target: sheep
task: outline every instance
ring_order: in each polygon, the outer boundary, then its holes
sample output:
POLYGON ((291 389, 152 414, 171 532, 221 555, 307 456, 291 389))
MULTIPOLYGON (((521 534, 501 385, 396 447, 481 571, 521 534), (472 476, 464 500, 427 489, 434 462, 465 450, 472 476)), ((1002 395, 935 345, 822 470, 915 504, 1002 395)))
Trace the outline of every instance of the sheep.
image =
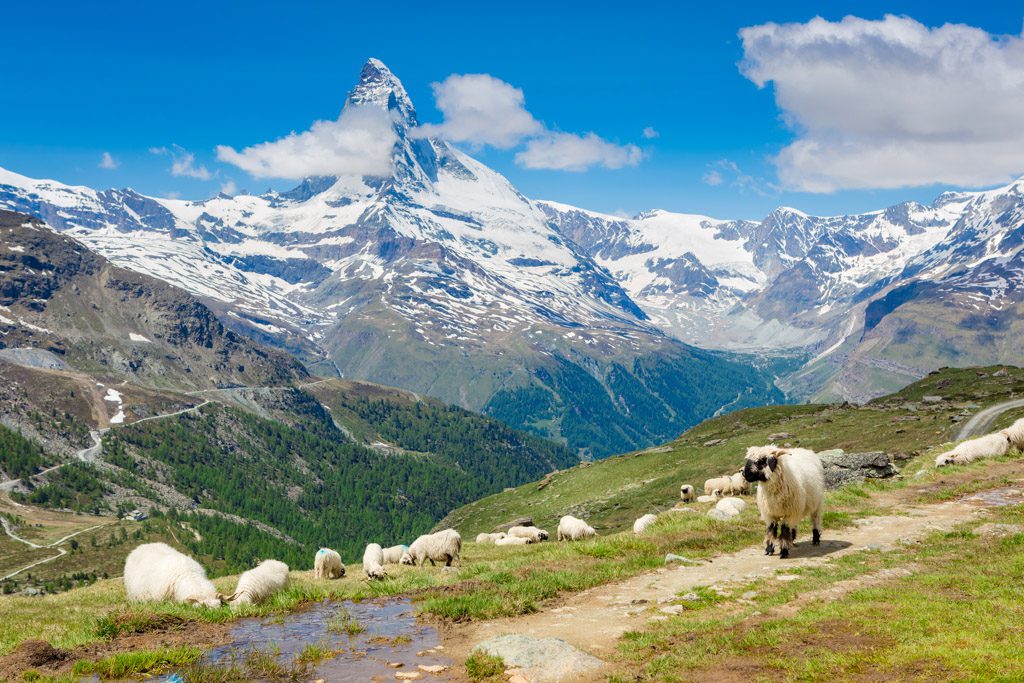
POLYGON ((723 510, 730 509, 735 510, 736 514, 739 514, 743 512, 746 506, 746 502, 737 497, 726 497, 720 499, 716 504, 716 509, 723 510))
POLYGON ((413 564, 411 556, 409 553, 409 546, 405 545, 397 545, 383 549, 383 564, 396 564, 409 565, 413 564))
POLYGON ((1004 430, 962 442, 951 450, 937 456, 935 463, 936 467, 942 467, 950 464, 961 465, 970 463, 980 459, 1005 455, 1010 449, 1010 439, 1004 430))
POLYGON ((451 566, 454 561, 457 566, 461 567, 461 537, 455 529, 446 529, 435 533, 418 537, 410 547, 410 554, 416 565, 422 567, 428 559, 434 566, 436 561, 444 561, 446 566, 451 566))
POLYGON ((680 497, 683 502, 693 502, 695 499, 695 491, 693 486, 688 484, 682 484, 680 487, 680 497))
POLYGON ((824 468, 818 455, 811 450, 799 448, 783 448, 773 445, 748 448, 743 471, 744 477, 748 482, 759 482, 756 499, 761 518, 766 525, 765 554, 774 555, 776 540, 780 547, 780 558, 784 559, 789 556, 790 548, 796 537, 796 528, 800 521, 809 516, 812 520, 812 545, 819 545, 824 511, 824 468))
POLYGON ((124 580, 128 601, 160 601, 169 600, 181 603, 189 603, 214 608, 221 606, 223 599, 207 576, 205 571, 199 563, 164 543, 149 543, 138 546, 125 559, 124 580))
POLYGON ((532 543, 536 543, 549 539, 549 534, 545 530, 530 526, 514 526, 509 529, 507 536, 528 538, 532 543))
POLYGON ((716 490, 723 492, 731 491, 732 481, 729 476, 722 476, 706 480, 704 487, 704 491, 705 495, 713 495, 716 490))
POLYGON ((557 537, 559 541, 567 540, 572 541, 580 540, 586 538, 596 536, 597 532, 584 521, 570 515, 566 515, 560 519, 557 532, 557 537))
POLYGON ((730 476, 731 484, 728 493, 734 495, 750 493, 750 484, 744 479, 742 471, 739 471, 730 476))
POLYGON ((633 532, 638 535, 643 533, 647 528, 657 520, 657 516, 653 514, 646 514, 634 521, 633 532))
POLYGON ((494 533, 479 533, 476 538, 476 543, 480 544, 485 543, 494 543, 498 540, 504 538, 508 535, 504 532, 498 532, 494 533))
POLYGON ((383 548, 378 544, 372 543, 367 545, 363 557, 363 569, 369 579, 385 579, 387 576, 383 566, 384 558, 383 548))
POLYGON ((715 502, 722 497, 722 493, 720 489, 715 489, 711 495, 706 495, 698 496, 696 500, 699 503, 710 503, 715 502))
POLYGON ((1014 422, 1011 426, 1005 429, 1001 431, 1009 441, 1012 448, 1019 451, 1024 451, 1024 417, 1014 422))
POLYGON ((235 606, 250 604, 259 604, 268 598, 274 593, 286 588, 289 581, 289 566, 277 560, 265 560, 252 569, 245 572, 240 576, 234 594, 224 599, 229 603, 235 606))
POLYGON ((497 546, 503 546, 524 545, 532 543, 529 538, 514 536, 503 536, 503 537, 495 540, 494 543, 497 546))
POLYGON ((315 555, 314 566, 314 579, 336 579, 344 576, 346 571, 344 564, 342 563, 340 555, 334 550, 327 548, 320 548, 315 555))

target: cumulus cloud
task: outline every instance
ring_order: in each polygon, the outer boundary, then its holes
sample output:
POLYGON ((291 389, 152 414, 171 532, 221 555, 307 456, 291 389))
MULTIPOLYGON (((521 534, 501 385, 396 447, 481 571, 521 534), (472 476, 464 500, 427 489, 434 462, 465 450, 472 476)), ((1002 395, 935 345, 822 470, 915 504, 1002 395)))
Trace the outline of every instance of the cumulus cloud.
POLYGON ((221 184, 220 193, 230 196, 234 196, 237 192, 237 184, 233 180, 229 179, 225 182, 221 184))
POLYGON ((397 138, 389 114, 378 106, 347 106, 336 121, 316 121, 308 131, 290 134, 278 140, 258 144, 236 151, 233 147, 222 145, 217 147, 218 160, 237 166, 258 178, 281 178, 294 180, 313 175, 368 176, 385 176, 391 173, 391 153, 397 138))
POLYGON ((522 90, 488 74, 452 74, 442 82, 432 84, 436 105, 445 118, 442 124, 426 124, 418 128, 417 134, 423 136, 440 136, 456 142, 464 142, 476 146, 488 145, 496 148, 505 149, 516 146, 522 139, 543 132, 543 126, 525 108, 525 100, 522 90))
POLYGON ((660 137, 660 133, 652 127, 649 126, 644 128, 642 132, 642 136, 646 139, 654 139, 660 137))
POLYGON ((778 186, 762 177, 754 176, 743 171, 737 163, 728 159, 720 159, 707 165, 707 170, 702 177, 701 181, 710 186, 718 186, 726 184, 739 190, 752 192, 761 196, 767 196, 779 193, 778 186))
POLYGON ((120 164, 108 151, 104 151, 102 155, 101 160, 97 167, 102 169, 111 170, 118 168, 120 164))
POLYGON ((785 121, 798 135, 775 159, 781 182, 788 187, 815 193, 852 188, 891 188, 941 183, 977 187, 1007 181, 1024 172, 1024 40, 1021 36, 995 36, 972 26, 951 23, 932 29, 910 18, 889 16, 875 22, 850 16, 836 23, 817 18, 806 23, 766 24, 740 30, 745 55, 740 71, 761 88, 771 82, 785 121))
POLYGON ((173 176, 179 177, 184 176, 204 180, 210 180, 214 175, 202 164, 196 166, 195 154, 176 144, 169 147, 150 147, 149 152, 155 155, 171 155, 172 163, 170 171, 173 176))
POLYGON ((525 149, 515 155, 517 165, 530 169, 542 169, 572 171, 582 171, 594 166, 600 166, 610 169, 616 169, 628 166, 636 166, 643 159, 643 152, 635 145, 618 145, 604 140, 592 132, 582 135, 567 133, 549 133, 547 135, 529 140, 525 149))

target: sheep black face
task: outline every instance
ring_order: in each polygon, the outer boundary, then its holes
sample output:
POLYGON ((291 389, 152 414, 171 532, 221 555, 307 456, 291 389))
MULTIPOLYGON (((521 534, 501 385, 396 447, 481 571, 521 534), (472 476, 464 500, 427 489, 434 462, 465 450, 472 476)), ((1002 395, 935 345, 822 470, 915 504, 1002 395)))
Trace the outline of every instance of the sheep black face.
POLYGON ((767 482, 775 471, 778 465, 779 448, 769 447, 752 447, 748 448, 747 454, 742 473, 745 480, 749 482, 767 482))

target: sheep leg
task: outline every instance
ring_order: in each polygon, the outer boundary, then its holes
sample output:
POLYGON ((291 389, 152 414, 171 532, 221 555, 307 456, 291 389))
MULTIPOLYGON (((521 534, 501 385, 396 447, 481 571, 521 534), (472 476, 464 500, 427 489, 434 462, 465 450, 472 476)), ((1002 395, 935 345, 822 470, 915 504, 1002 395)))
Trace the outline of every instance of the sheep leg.
POLYGON ((775 551, 775 541, 778 535, 778 527, 777 523, 773 522, 767 526, 765 544, 765 555, 773 555, 775 551))
POLYGON ((784 559, 788 558, 793 537, 791 529, 787 525, 782 523, 779 530, 780 546, 780 559, 784 559))
POLYGON ((793 527, 790 529, 791 535, 791 539, 795 544, 795 541, 797 537, 797 527, 793 527))
POLYGON ((823 521, 824 509, 823 504, 815 513, 813 521, 812 540, 812 545, 820 545, 821 541, 821 529, 823 521))

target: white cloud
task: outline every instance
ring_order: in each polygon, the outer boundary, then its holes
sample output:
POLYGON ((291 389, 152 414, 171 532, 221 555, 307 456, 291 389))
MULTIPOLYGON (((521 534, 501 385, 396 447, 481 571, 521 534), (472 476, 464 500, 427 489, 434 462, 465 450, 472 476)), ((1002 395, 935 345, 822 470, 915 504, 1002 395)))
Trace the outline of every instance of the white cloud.
POLYGON ((720 171, 713 169, 706 172, 702 177, 702 181, 706 184, 712 186, 719 186, 725 181, 720 171))
POLYGON ((149 153, 156 155, 170 155, 172 159, 172 165, 170 171, 172 175, 178 177, 182 176, 194 178, 205 181, 211 179, 214 175, 203 165, 195 165, 195 154, 176 144, 169 147, 149 147, 149 153))
POLYGON ((771 81, 785 121, 798 135, 775 159, 781 181, 790 188, 822 193, 849 188, 890 188, 936 184, 979 186, 1005 182, 1024 172, 1024 40, 1021 36, 994 36, 978 28, 957 23, 931 29, 910 18, 889 16, 876 22, 849 16, 836 23, 817 18, 805 23, 759 25, 740 30, 745 56, 741 72, 761 88, 771 81))
POLYGON ((177 191, 168 191, 163 194, 164 198, 173 200, 181 198, 181 193, 177 191))
POLYGON ((115 169, 121 165, 108 151, 104 151, 102 155, 101 160, 97 167, 102 169, 111 170, 115 169))
POLYGON ((614 169, 636 165, 643 159, 643 152, 635 145, 618 145, 604 140, 592 132, 582 135, 567 133, 550 133, 544 136, 532 139, 528 142, 525 149, 516 154, 515 160, 518 165, 530 169, 543 169, 573 171, 582 171, 594 166, 602 166, 609 169, 614 169))
POLYGON ((234 196, 237 192, 238 188, 236 183, 233 180, 229 179, 225 182, 221 184, 220 193, 230 196, 234 196))
POLYGON ((260 143, 238 151, 231 147, 222 145, 217 147, 218 160, 237 166, 257 178, 274 178, 297 179, 312 175, 385 176, 391 173, 391 153, 397 138, 388 113, 376 106, 348 106, 336 121, 317 121, 306 132, 290 134, 276 141, 260 143))
POLYGON ((707 165, 708 170, 702 177, 702 182, 711 186, 718 186, 726 184, 739 190, 752 192, 761 196, 767 196, 779 193, 778 186, 763 178, 754 176, 744 172, 737 163, 728 159, 720 159, 707 165))
POLYGON ((649 126, 644 128, 642 132, 642 136, 646 139, 654 139, 660 137, 660 133, 652 127, 649 126))
POLYGON ((417 134, 423 136, 440 136, 456 142, 463 142, 478 146, 485 145, 505 149, 516 146, 525 138, 541 133, 544 127, 525 109, 523 92, 508 83, 487 74, 452 74, 442 82, 432 84, 436 105, 445 117, 442 124, 426 124, 418 128, 417 134))

